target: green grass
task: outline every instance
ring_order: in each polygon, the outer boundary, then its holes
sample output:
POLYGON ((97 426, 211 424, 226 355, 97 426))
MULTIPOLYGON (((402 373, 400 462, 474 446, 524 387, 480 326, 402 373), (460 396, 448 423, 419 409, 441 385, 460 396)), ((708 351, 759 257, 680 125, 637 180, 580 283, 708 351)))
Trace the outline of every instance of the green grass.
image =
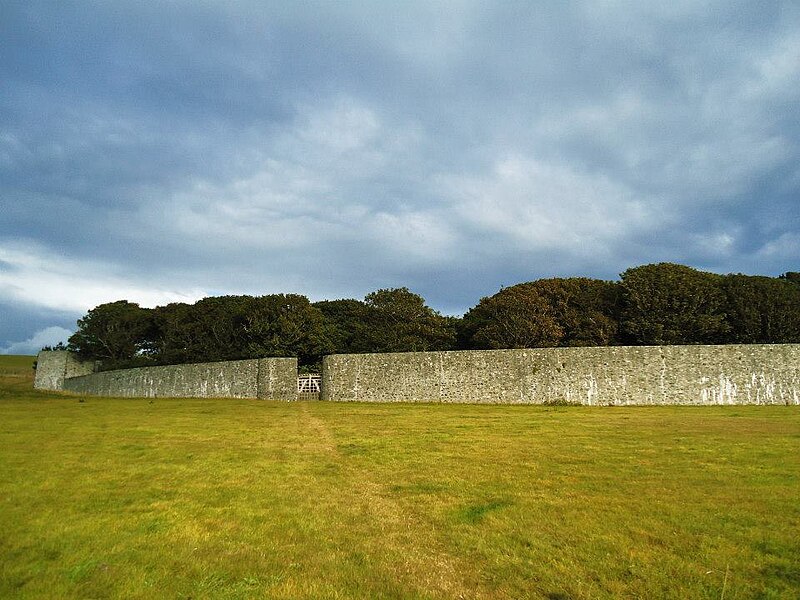
MULTIPOLYGON (((29 372, 0 378, 0 598, 564 598, 798 598, 800 588, 800 412, 796 407, 577 407, 291 403, 238 400, 131 400, 77 397, 32 391, 29 372)), ((17 359, 1 357, 0 370, 17 359)))
POLYGON ((7 377, 21 377, 25 379, 30 379, 34 376, 33 363, 36 357, 28 356, 0 355, 0 376, 7 377))

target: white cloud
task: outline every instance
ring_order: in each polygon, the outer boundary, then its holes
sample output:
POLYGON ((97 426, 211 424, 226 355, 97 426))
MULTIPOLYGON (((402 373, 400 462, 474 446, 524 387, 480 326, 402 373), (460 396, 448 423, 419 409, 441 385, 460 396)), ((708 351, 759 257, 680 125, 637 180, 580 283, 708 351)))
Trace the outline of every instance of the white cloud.
POLYGON ((389 123, 366 103, 350 97, 334 96, 313 104, 301 104, 295 119, 278 132, 264 135, 261 146, 239 176, 225 181, 213 181, 198 176, 187 188, 176 190, 169 198, 155 197, 140 209, 140 217, 144 226, 184 238, 186 244, 199 239, 204 247, 223 251, 232 246, 279 254, 320 252, 328 257, 332 243, 374 240, 378 251, 394 247, 399 253, 417 256, 426 251, 441 249, 447 237, 445 224, 432 224, 438 219, 426 208, 416 209, 409 197, 395 204, 390 196, 397 191, 386 189, 392 173, 407 181, 418 168, 409 164, 420 160, 418 155, 424 136, 414 123, 389 123))
POLYGON ((351 100, 339 99, 332 102, 330 106, 320 107, 310 107, 304 111, 306 116, 297 136, 308 149, 322 148, 326 154, 330 153, 334 155, 361 151, 379 141, 382 128, 377 115, 367 107, 351 100))
POLYGON ((143 218, 158 228, 191 239, 202 239, 204 244, 211 247, 226 246, 232 242, 254 248, 281 248, 287 250, 298 247, 308 242, 312 236, 319 234, 313 222, 323 210, 318 201, 328 193, 329 185, 303 166, 268 158, 254 174, 221 184, 200 180, 191 189, 174 194, 170 201, 160 206, 156 203, 143 209, 143 218))
POLYGON ((583 256, 608 252, 615 243, 634 231, 641 231, 664 222, 668 214, 637 196, 635 192, 603 175, 580 172, 566 165, 544 162, 530 157, 512 156, 498 160, 491 171, 481 176, 443 176, 442 189, 452 200, 454 209, 458 217, 476 229, 514 242, 514 247, 528 250, 543 249, 556 249, 573 256, 583 256))
POLYGON ((687 242, 693 250, 705 258, 705 260, 724 260, 730 258, 735 250, 737 237, 740 231, 732 231, 730 232, 705 232, 701 234, 695 234, 688 237, 687 242))
POLYGON ((30 338, 26 340, 12 343, 4 348, 0 348, 0 354, 11 355, 35 355, 43 346, 56 346, 59 342, 66 343, 73 331, 57 326, 52 326, 38 331, 30 338))
POLYGON ((786 233, 781 235, 776 239, 768 241, 760 248, 756 254, 757 258, 772 259, 796 260, 800 253, 800 234, 794 233, 786 233))
POLYGON ((174 302, 192 302, 206 295, 199 290, 174 291, 156 281, 133 281, 119 274, 119 268, 96 261, 63 258, 58 253, 41 246, 30 244, 6 244, 0 245, 0 299, 62 311, 85 311, 102 303, 125 299, 149 307, 174 302))
POLYGON ((535 123, 542 148, 561 148, 574 146, 563 159, 575 166, 583 162, 598 161, 612 175, 632 187, 656 194, 673 205, 697 206, 698 201, 734 199, 746 190, 758 175, 780 166, 793 151, 793 144, 782 132, 771 127, 772 116, 755 100, 742 91, 743 82, 737 78, 705 81, 702 89, 695 94, 684 88, 671 89, 667 99, 624 87, 609 97, 594 98, 586 103, 552 108, 535 123))
POLYGON ((778 38, 760 55, 755 57, 752 62, 754 72, 743 91, 756 101, 771 96, 779 97, 788 95, 796 97, 800 93, 797 88, 800 77, 800 35, 792 31, 790 35, 778 38))
POLYGON ((411 265, 417 266, 424 265, 447 264, 454 258, 458 237, 446 213, 434 211, 417 210, 394 213, 379 212, 370 216, 359 229, 361 236, 372 241, 377 252, 383 251, 407 267, 411 265))

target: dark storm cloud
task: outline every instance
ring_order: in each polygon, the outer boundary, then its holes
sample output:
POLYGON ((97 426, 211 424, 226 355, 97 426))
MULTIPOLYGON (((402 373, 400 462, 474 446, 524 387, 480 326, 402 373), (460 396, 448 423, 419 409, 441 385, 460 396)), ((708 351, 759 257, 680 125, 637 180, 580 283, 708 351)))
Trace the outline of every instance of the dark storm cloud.
POLYGON ((31 318, 27 310, 64 311, 73 316, 100 302, 125 297, 148 305, 217 293, 298 291, 315 298, 363 295, 378 287, 409 285, 442 311, 459 312, 504 285, 551 275, 585 275, 612 278, 629 266, 666 259, 712 270, 775 274, 797 268, 800 245, 798 146, 800 127, 795 113, 800 97, 800 16, 794 3, 725 2, 487 3, 455 2, 429 3, 92 3, 11 2, 0 8, 2 94, 0 98, 0 294, 4 316, 0 341, 30 340, 48 325, 65 327, 63 317, 31 318))

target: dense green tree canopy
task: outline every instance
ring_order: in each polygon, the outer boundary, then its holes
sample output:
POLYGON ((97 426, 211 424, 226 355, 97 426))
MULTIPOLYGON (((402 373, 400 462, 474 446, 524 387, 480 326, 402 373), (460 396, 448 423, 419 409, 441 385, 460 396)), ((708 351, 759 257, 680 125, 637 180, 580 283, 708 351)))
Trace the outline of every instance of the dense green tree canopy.
POLYGON ((240 317, 244 333, 243 339, 247 355, 253 357, 262 357, 273 356, 280 357, 297 356, 301 365, 307 365, 319 362, 324 354, 332 352, 334 348, 321 311, 313 306, 305 296, 294 294, 275 294, 259 297, 249 297, 243 304, 240 317))
POLYGON ((773 278, 738 274, 725 276, 720 283, 725 294, 727 322, 730 328, 727 341, 734 343, 800 343, 800 286, 785 278, 773 278))
POLYGON ((327 334, 322 313, 312 305, 305 296, 293 294, 275 294, 257 297, 249 296, 225 296, 204 298, 193 305, 173 304, 155 309, 156 333, 154 357, 157 362, 215 361, 274 356, 297 356, 301 364, 317 362, 323 354, 331 351, 333 347, 327 334))
POLYGON ((86 358, 115 362, 132 359, 150 349, 149 341, 152 336, 153 326, 151 311, 125 300, 102 304, 89 311, 86 316, 78 320, 78 329, 69 339, 69 349, 86 358))
POLYGON ((328 330, 328 335, 335 352, 341 354, 371 352, 369 331, 371 320, 372 309, 362 301, 354 299, 323 300, 312 305, 323 314, 328 330))
POLYGON ((455 318, 443 316, 427 306, 423 298, 405 288, 379 289, 367 295, 364 301, 349 299, 317 302, 314 306, 320 309, 324 315, 337 353, 423 351, 453 349, 455 341, 455 318))
POLYGON ((70 348, 85 357, 103 361, 106 367, 120 366, 122 362, 134 359, 141 363, 167 364, 230 360, 274 356, 296 356, 303 365, 319 362, 321 356, 334 350, 322 313, 311 305, 306 297, 293 294, 277 294, 257 297, 247 296, 226 296, 205 298, 193 304, 174 303, 152 309, 141 309, 138 305, 123 301, 97 306, 78 322, 78 331, 70 338, 70 348))
POLYGON ((304 366, 318 365, 323 354, 336 353, 428 351, 458 348, 514 348, 570 346, 718 343, 800 343, 800 274, 791 271, 776 278, 739 275, 722 276, 671 263, 658 263, 627 269, 618 282, 581 278, 549 278, 513 285, 479 301, 462 319, 443 316, 428 306, 421 296, 404 287, 380 289, 367 295, 364 300, 346 299, 310 303, 307 297, 295 294, 207 297, 193 304, 175 303, 147 310, 125 300, 99 305, 78 321, 78 329, 69 341, 69 348, 85 358, 98 359, 110 367, 144 363, 161 364, 226 360, 274 356, 296 356, 304 366))
POLYGON ((482 299, 478 305, 466 314, 460 327, 459 342, 462 348, 514 348, 562 346, 608 345, 615 341, 618 326, 615 317, 617 301, 617 289, 614 283, 586 278, 559 279, 554 278, 534 281, 505 288, 493 296, 482 299))
POLYGON ((367 314, 368 329, 365 333, 368 347, 374 352, 430 351, 452 349, 455 343, 455 331, 452 319, 444 317, 426 305, 422 297, 404 288, 380 289, 365 296, 365 304, 369 310, 367 314))
POLYGON ((464 316, 460 330, 460 346, 467 348, 499 349, 510 348, 523 348, 555 346, 564 335, 563 329, 558 325, 551 307, 545 298, 537 290, 522 284, 504 289, 490 297, 482 298, 478 305, 472 309, 464 316))
POLYGON ((780 276, 780 278, 800 286, 800 272, 786 272, 780 276))
POLYGON ((201 353, 196 339, 198 329, 194 313, 194 306, 184 303, 170 303, 170 304, 153 308, 154 333, 152 343, 152 355, 156 361, 165 364, 175 364, 196 361, 200 361, 201 353))
POLYGON ((216 361, 240 359, 248 357, 246 347, 244 321, 247 303, 247 296, 232 296, 207 297, 195 303, 190 309, 190 321, 186 324, 191 337, 192 344, 190 348, 193 361, 216 361))
POLYGON ((724 341, 730 328, 724 311, 726 303, 721 287, 721 276, 696 270, 686 266, 670 263, 659 263, 628 269, 621 275, 622 299, 622 327, 626 342, 638 345, 717 343, 724 341))
POLYGON ((600 346, 615 343, 618 327, 617 318, 618 286, 611 282, 586 278, 554 278, 539 280, 526 285, 537 291, 550 305, 553 315, 562 332, 562 337, 557 343, 561 346, 600 346))

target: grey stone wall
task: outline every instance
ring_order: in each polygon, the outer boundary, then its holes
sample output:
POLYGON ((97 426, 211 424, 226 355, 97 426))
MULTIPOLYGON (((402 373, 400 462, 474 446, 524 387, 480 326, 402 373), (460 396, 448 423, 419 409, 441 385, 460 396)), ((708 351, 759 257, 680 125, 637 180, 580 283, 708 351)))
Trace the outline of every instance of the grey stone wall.
MULTIPOLYGON (((754 345, 569 348, 514 350, 346 355, 327 356, 323 360, 322 397, 323 401, 530 403, 566 402, 595 405, 682 404, 800 404, 800 345, 754 345)), ((65 390, 84 394, 129 397, 246 397, 291 400, 297 399, 297 360, 293 358, 273 358, 140 368, 94 373, 94 363, 81 362, 68 351, 40 352, 34 386, 38 389, 65 390)))
POLYGON ((175 397, 254 398, 288 400, 296 400, 297 359, 293 358, 267 358, 260 359, 136 368, 102 372, 63 380, 63 390, 84 394, 117 397, 175 397))
POLYGON ((296 358, 265 358, 258 360, 257 398, 292 401, 297 400, 297 386, 298 362, 296 358))
POLYGON ((63 383, 66 378, 86 375, 94 371, 95 365, 93 361, 80 361, 75 354, 67 351, 43 351, 38 354, 34 385, 35 389, 59 391, 63 389, 63 383))
POLYGON ((538 403, 567 402, 591 405, 706 404, 800 404, 800 345, 759 345, 557 348, 517 350, 345 355, 326 356, 323 360, 322 399, 331 401, 408 402, 538 403))

